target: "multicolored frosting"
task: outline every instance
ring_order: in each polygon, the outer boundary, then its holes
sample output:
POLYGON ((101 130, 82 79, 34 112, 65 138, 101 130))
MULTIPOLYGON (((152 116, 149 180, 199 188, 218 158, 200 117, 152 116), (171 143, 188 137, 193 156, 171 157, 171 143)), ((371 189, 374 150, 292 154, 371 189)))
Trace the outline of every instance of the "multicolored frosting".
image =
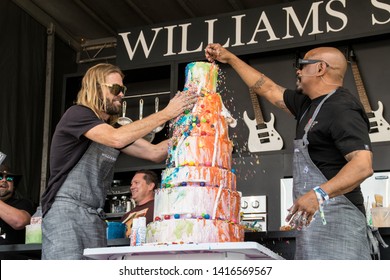
POLYGON ((243 242, 244 230, 242 226, 224 221, 220 220, 190 219, 176 219, 174 220, 167 220, 163 222, 154 222, 149 224, 148 227, 146 237, 148 243, 164 244, 169 243, 177 244, 188 243, 206 243, 229 242, 243 242))
POLYGON ((217 187, 221 186, 230 190, 235 191, 236 189, 236 176, 231 170, 223 169, 218 167, 204 166, 179 166, 181 167, 169 168, 165 169, 162 173, 162 188, 183 187, 190 186, 213 187, 217 187))
POLYGON ((238 222, 240 218, 240 200, 241 198, 238 192, 228 190, 224 188, 208 187, 175 187, 177 188, 159 189, 155 195, 155 204, 154 213, 155 217, 161 217, 164 219, 216 219, 230 221, 234 223, 238 222))
POLYGON ((187 111, 177 117, 171 124, 171 128, 172 134, 168 152, 167 167, 192 166, 215 166, 227 169, 231 169, 231 157, 233 145, 228 136, 228 124, 235 122, 223 104, 220 94, 215 92, 217 81, 218 71, 218 66, 214 64, 202 62, 194 62, 187 65, 186 70, 186 77, 185 90, 197 91, 198 95, 198 101, 191 111, 187 111))
POLYGON ((155 198, 154 222, 148 225, 147 232, 147 243, 185 243, 194 242, 201 243, 212 242, 243 241, 244 231, 240 223, 240 196, 236 189, 236 176, 231 168, 233 144, 228 135, 228 125, 234 124, 234 120, 223 104, 220 94, 216 92, 218 73, 218 65, 204 62, 194 62, 187 65, 186 70, 186 78, 184 91, 197 92, 198 100, 193 109, 178 116, 170 125, 172 135, 169 142, 167 168, 162 173, 161 189, 156 191, 155 198))
POLYGON ((218 75, 219 69, 218 65, 210 63, 204 62, 194 62, 187 64, 185 71, 186 76, 185 80, 184 91, 194 86, 201 88, 202 90, 206 90, 210 92, 216 92, 217 90, 218 75))

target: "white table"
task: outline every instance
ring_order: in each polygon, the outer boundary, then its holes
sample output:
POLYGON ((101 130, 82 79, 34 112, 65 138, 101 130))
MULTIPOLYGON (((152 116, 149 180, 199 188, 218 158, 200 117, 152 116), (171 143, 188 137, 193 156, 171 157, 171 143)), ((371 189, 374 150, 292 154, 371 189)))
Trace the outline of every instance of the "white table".
POLYGON ((94 259, 98 259, 103 260, 107 259, 116 260, 141 260, 164 259, 200 260, 209 259, 214 259, 247 260, 251 259, 282 260, 283 258, 269 249, 255 242, 228 242, 224 243, 211 243, 189 244, 152 245, 134 246, 109 247, 101 248, 92 248, 84 250, 84 256, 94 259))

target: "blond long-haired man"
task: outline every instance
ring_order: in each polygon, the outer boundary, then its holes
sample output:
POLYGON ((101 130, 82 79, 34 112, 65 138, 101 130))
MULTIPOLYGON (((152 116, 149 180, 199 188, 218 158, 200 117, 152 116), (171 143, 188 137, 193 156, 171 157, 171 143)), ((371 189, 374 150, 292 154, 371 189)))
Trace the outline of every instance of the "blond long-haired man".
POLYGON ((120 127, 113 126, 122 108, 122 102, 126 89, 123 83, 124 74, 117 66, 105 63, 92 66, 83 77, 81 89, 78 94, 77 103, 66 111, 57 126, 51 143, 50 160, 50 176, 47 188, 42 196, 43 222, 42 259, 82 259, 84 248, 102 247, 106 246, 106 225, 102 211, 105 201, 106 191, 112 182, 115 162, 120 152, 136 157, 160 163, 167 155, 167 140, 154 145, 142 138, 154 129, 175 117, 185 110, 190 109, 196 100, 196 95, 189 93, 176 95, 163 110, 142 119, 120 127))

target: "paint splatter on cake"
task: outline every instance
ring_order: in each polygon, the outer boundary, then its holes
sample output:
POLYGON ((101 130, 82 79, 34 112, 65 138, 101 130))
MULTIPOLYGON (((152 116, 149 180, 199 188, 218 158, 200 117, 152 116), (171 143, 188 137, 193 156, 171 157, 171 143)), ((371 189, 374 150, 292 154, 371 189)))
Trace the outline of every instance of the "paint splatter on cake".
POLYGON ((229 125, 234 127, 236 122, 225 107, 217 90, 217 85, 219 69, 216 64, 201 62, 194 62, 187 65, 185 72, 186 76, 184 91, 189 90, 198 94, 198 100, 193 109, 178 116, 170 125, 172 137, 170 138, 167 163, 167 167, 162 174, 161 188, 156 191, 155 199, 154 222, 149 224, 147 230, 147 243, 197 243, 220 242, 241 242, 244 238, 244 228, 239 224, 240 218, 240 196, 236 189, 236 177, 232 169, 232 158, 233 144, 229 138, 228 129, 229 125))

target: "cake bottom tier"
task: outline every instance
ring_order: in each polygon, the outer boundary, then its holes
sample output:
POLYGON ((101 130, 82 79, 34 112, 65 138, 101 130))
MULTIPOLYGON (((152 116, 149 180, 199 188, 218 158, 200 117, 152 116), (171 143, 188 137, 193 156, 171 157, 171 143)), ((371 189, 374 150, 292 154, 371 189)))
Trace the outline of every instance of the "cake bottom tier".
POLYGON ((170 220, 159 221, 148 224, 146 236, 146 243, 198 243, 233 242, 240 242, 244 241, 244 227, 238 224, 234 224, 221 220, 191 219, 174 219, 170 220))

